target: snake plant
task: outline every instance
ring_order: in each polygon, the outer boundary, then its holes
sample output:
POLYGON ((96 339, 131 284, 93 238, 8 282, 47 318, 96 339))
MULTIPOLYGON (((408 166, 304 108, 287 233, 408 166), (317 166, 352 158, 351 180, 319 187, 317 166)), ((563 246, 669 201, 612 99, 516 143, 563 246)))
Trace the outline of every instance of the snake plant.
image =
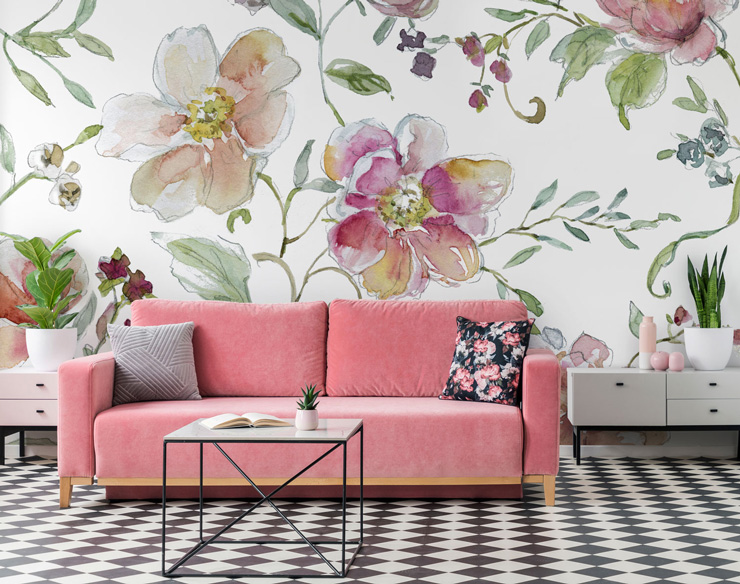
POLYGON ((315 410, 319 402, 316 401, 322 390, 316 390, 316 385, 307 385, 306 387, 301 389, 303 396, 302 400, 297 401, 298 409, 303 410, 315 410))
POLYGON ((689 257, 688 260, 688 276, 689 286, 696 305, 698 325, 702 328, 721 328, 721 309, 720 305, 725 291, 725 278, 722 272, 723 266, 727 251, 727 247, 725 247, 718 265, 716 253, 710 272, 708 261, 708 255, 705 256, 701 272, 695 269, 689 257))

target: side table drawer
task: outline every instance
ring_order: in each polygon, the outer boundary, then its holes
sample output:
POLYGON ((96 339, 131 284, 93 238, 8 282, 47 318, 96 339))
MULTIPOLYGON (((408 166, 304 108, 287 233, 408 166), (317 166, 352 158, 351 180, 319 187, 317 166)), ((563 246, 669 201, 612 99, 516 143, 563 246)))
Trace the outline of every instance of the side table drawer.
POLYGON ((611 425, 620 426, 661 426, 666 424, 666 392, 664 375, 645 372, 641 373, 630 371, 621 373, 602 370, 601 372, 581 371, 577 373, 569 372, 568 395, 568 417, 573 425, 588 426, 611 425))
POLYGON ((17 426, 57 426, 58 417, 57 400, 0 400, 0 425, 17 426))
POLYGON ((58 382, 56 373, 29 371, 11 371, 6 370, 2 374, 0 389, 0 400, 11 399, 17 400, 36 399, 57 399, 58 395, 58 382))
POLYGON ((732 371, 727 369, 723 371, 686 371, 667 374, 667 399, 740 399, 740 371, 732 371))
POLYGON ((740 400, 726 399, 687 399, 683 400, 668 400, 667 405, 668 425, 740 425, 740 400))

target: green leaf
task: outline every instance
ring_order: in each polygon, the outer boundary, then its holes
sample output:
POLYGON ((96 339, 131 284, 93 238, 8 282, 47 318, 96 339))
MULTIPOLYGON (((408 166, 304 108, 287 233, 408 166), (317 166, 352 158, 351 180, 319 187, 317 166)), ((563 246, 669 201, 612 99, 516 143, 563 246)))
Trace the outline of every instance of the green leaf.
POLYGON ((539 317, 543 314, 543 310, 542 306, 540 302, 535 296, 528 292, 520 289, 515 289, 514 292, 525 305, 529 311, 539 317))
POLYGON ((38 324, 39 328, 46 329, 54 328, 53 316, 52 312, 49 308, 31 305, 20 305, 19 308, 38 324))
POLYGON ((658 221, 653 221, 647 220, 640 219, 630 222, 630 228, 634 230, 647 229, 655 229, 659 225, 658 221))
POLYGON ((81 85, 65 77, 61 77, 66 88, 77 101, 91 108, 95 108, 91 94, 81 85))
POLYGON ((583 204, 599 199, 599 194, 594 191, 583 191, 574 195, 563 204, 563 207, 568 208, 574 207, 583 204))
POLYGON ((566 228, 573 236, 582 241, 588 242, 591 240, 586 233, 581 229, 571 225, 564 221, 563 220, 563 224, 566 228))
POLYGON ((560 1, 556 2, 551 0, 528 0, 530 1, 539 4, 543 5, 550 6, 557 9, 558 10, 564 10, 562 11, 568 10, 562 6, 561 7, 560 1))
POLYGON ((703 113, 707 113, 707 109, 705 106, 698 104, 690 98, 684 97, 679 97, 674 99, 672 103, 678 107, 685 110, 703 113))
POLYGON ((541 333, 540 329, 537 327, 536 323, 533 323, 531 327, 530 334, 533 335, 540 335, 541 333))
POLYGON ((47 106, 52 105, 52 102, 49 97, 47 92, 33 75, 23 70, 12 68, 13 72, 24 87, 33 95, 47 106))
POLYGON ((308 163, 309 165, 309 160, 315 140, 312 139, 308 141, 299 155, 295 164, 293 174, 293 182, 296 187, 302 187, 305 183, 308 177, 309 172, 308 163))
POLYGON ((365 7, 360 0, 355 0, 355 4, 356 4, 360 13, 363 17, 367 14, 365 7))
POLYGON ((733 190, 731 211, 727 221, 727 225, 731 225, 738 221, 738 218, 740 218, 740 180, 737 180, 734 185, 733 190))
POLYGON ((62 270, 54 268, 49 268, 40 272, 37 279, 40 291, 45 301, 44 305, 50 308, 55 307, 60 300, 65 289, 70 283, 75 272, 69 268, 62 270))
POLYGON ((554 197, 557 191, 558 183, 557 178, 552 184, 541 191, 538 194, 530 209, 530 210, 534 210, 541 207, 546 204, 550 202, 554 197))
POLYGON ((617 108, 620 122, 629 131, 630 125, 627 115, 630 109, 640 109, 651 105, 657 101, 665 89, 667 76, 667 67, 663 57, 655 54, 634 53, 611 68, 606 77, 606 85, 613 105, 617 108))
POLYGON ((49 56, 56 57, 69 57, 70 55, 62 46, 59 42, 47 33, 37 32, 21 37, 21 42, 33 51, 49 56))
POLYGON ((640 246, 638 246, 624 235, 620 230, 614 229, 614 232, 617 238, 625 247, 629 249, 638 250, 640 246))
POLYGON ((106 279, 101 281, 98 287, 99 292, 100 292, 102 297, 107 296, 116 286, 125 282, 125 278, 116 278, 118 279, 110 280, 106 279))
POLYGON ((74 320, 78 313, 69 313, 67 314, 60 315, 55 319, 54 328, 59 329, 64 328, 74 320))
POLYGON ((96 55, 104 57, 114 62, 114 58, 112 50, 109 46, 99 39, 91 35, 82 33, 78 31, 74 31, 72 34, 79 46, 88 51, 96 55))
POLYGON ((630 301, 629 324, 629 328, 632 334, 637 338, 639 338, 639 327, 644 315, 634 303, 635 302, 630 301))
POLYGON ((665 221, 670 220, 676 222, 681 222, 681 218, 674 214, 662 212, 658 214, 658 220, 661 221, 665 221))
POLYGON ((152 240, 172 255, 171 271, 185 289, 198 295, 203 299, 239 302, 251 302, 248 286, 248 280, 251 275, 251 265, 241 246, 219 238, 221 242, 208 239, 161 233, 152 233, 152 240))
POLYGON ((664 160, 670 158, 676 153, 676 149, 664 149, 657 153, 657 159, 660 160, 664 160))
POLYGON ((11 135, 4 126, 0 123, 0 166, 7 172, 13 174, 15 167, 15 149, 13 140, 11 135))
POLYGON ((335 59, 329 65, 325 71, 326 75, 335 83, 359 95, 368 96, 383 92, 390 94, 392 90, 390 83, 384 77, 373 72, 370 68, 355 61, 347 59, 335 59))
POLYGON ((497 291, 500 299, 506 299, 508 295, 506 286, 501 282, 497 281, 496 285, 497 287, 497 291))
POLYGON ((230 233, 234 233, 235 227, 235 222, 237 218, 241 218, 244 224, 246 225, 250 223, 252 219, 251 215, 248 209, 240 208, 242 209, 236 209, 231 211, 228 217, 227 222, 227 228, 230 233))
POLYGON ((503 268, 506 269, 523 263, 532 257, 536 253, 542 249, 541 246, 537 245, 522 250, 518 252, 505 264, 503 268))
POLYGON ((77 12, 74 20, 74 24, 75 28, 79 28, 81 26, 90 19, 93 14, 96 7, 96 0, 80 0, 77 12))
POLYGON ((491 8, 485 8, 485 12, 494 17, 507 22, 514 22, 525 18, 529 15, 537 15, 537 12, 525 9, 517 12, 509 11, 510 10, 491 8))
POLYGON ((320 39, 320 34, 315 13, 313 9, 303 0, 269 0, 270 7, 284 20, 292 26, 318 40, 320 39))
POLYGON ((615 212, 609 212, 604 214, 604 218, 610 221, 627 220, 631 218, 628 214, 621 212, 617 211, 615 212))
POLYGON ((561 63, 565 70, 558 89, 558 96, 562 97, 565 86, 572 81, 580 81, 594 65, 604 62, 606 49, 614 45, 615 32, 605 28, 590 26, 585 26, 564 37, 553 50, 550 56, 551 61, 561 63))
POLYGON ((492 53, 498 49, 501 45, 503 40, 502 36, 495 34, 490 38, 488 39, 484 47, 484 50, 486 54, 492 53))
POLYGON ((52 246, 49 250, 50 253, 52 253, 58 249, 72 236, 82 231, 79 229, 75 229, 66 233, 56 240, 52 246))
POLYGON ((51 267, 59 269, 64 269, 75 256, 76 254, 75 250, 70 249, 65 252, 61 254, 51 263, 51 267))
POLYGON ((550 26, 546 20, 541 20, 533 29, 529 35, 525 44, 525 52, 528 60, 533 53, 543 42, 549 38, 550 34, 550 26))
POLYGON ((303 186, 303 190, 314 190, 326 193, 334 193, 343 188, 341 184, 325 178, 319 178, 311 181, 307 183, 303 186))
POLYGON ((712 101, 716 112, 719 116, 724 126, 728 126, 729 122, 728 118, 725 112, 716 99, 712 101))
POLYGON ((574 219, 576 221, 580 221, 586 219, 595 215, 599 212, 600 208, 599 206, 593 206, 574 219))
POLYGON ((627 188, 623 188, 615 197, 612 201, 607 208, 607 210, 611 210, 617 207, 624 201, 628 194, 627 188))
POLYGON ((47 267, 51 256, 51 252, 40 238, 36 237, 23 241, 14 241, 14 248, 25 257, 31 261, 37 270, 44 271, 47 267))
POLYGON ((74 320, 74 326, 77 330, 77 336, 78 340, 82 337, 92 322, 97 308, 97 298, 94 294, 90 294, 90 299, 85 306, 76 316, 74 320))
POLYGON ((38 284, 38 276, 41 272, 37 270, 34 270, 27 275, 25 281, 26 287, 31 295, 36 301, 37 305, 44 307, 48 307, 44 296, 38 284))
POLYGON ((707 97, 705 93, 699 85, 692 77, 687 75, 687 81, 691 89, 694 98, 697 104, 703 107, 705 112, 707 111, 707 107, 708 103, 707 97))
POLYGON ((76 146, 81 144, 98 135, 103 128, 103 126, 99 124, 95 124, 86 127, 78 136, 75 141, 71 146, 76 146))
POLYGON ((538 235, 537 240, 547 243, 557 248, 562 249, 569 251, 573 251, 573 248, 564 242, 558 239, 549 236, 543 235, 538 235))
POLYGON ((387 39, 396 23, 396 16, 386 16, 380 24, 373 34, 373 39, 376 45, 380 45, 387 39))

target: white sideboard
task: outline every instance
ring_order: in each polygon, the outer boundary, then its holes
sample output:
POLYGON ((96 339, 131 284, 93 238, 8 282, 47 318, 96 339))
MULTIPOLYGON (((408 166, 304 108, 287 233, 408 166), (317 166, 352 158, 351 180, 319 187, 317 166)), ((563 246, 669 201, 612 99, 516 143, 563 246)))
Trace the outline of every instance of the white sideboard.
POLYGON ((569 420, 573 427, 574 456, 580 465, 581 431, 593 430, 740 430, 740 366, 719 371, 698 371, 690 369, 678 372, 615 368, 568 368, 567 404, 569 420))
POLYGON ((20 457, 25 455, 25 430, 56 430, 58 418, 57 405, 58 385, 56 372, 39 372, 29 367, 18 368, 0 371, 0 464, 5 464, 5 436, 19 432, 20 457))

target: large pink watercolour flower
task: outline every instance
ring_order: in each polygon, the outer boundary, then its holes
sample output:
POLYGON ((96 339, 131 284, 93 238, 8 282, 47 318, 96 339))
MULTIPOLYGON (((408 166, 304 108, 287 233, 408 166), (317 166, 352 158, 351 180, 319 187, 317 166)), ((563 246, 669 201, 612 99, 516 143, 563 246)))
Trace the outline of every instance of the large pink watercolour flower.
POLYGON ((512 167, 506 162, 491 156, 446 158, 447 146, 444 128, 433 120, 410 114, 400 122, 393 134, 375 120, 364 120, 333 131, 324 154, 324 171, 334 181, 344 181, 345 188, 336 209, 340 221, 329 232, 330 252, 342 268, 360 277, 361 284, 372 294, 382 299, 418 295, 423 292, 431 279, 450 286, 469 280, 479 272, 481 260, 474 236, 483 236, 490 230, 489 217, 509 191, 513 175, 512 167))
POLYGON ((389 16, 402 17, 414 19, 428 17, 437 9, 439 0, 368 0, 368 2, 380 12, 389 16))
POLYGON ((628 49, 641 52, 660 53, 670 52, 672 60, 678 64, 689 63, 702 64, 710 58, 725 35, 718 22, 738 6, 737 0, 597 0, 600 7, 614 18, 607 26, 620 33, 619 40, 628 49))
POLYGON ((221 60, 208 29, 202 25, 195 28, 179 28, 164 38, 155 57, 153 77, 161 98, 142 93, 118 95, 110 99, 103 108, 102 129, 96 148, 99 154, 143 163, 133 177, 131 187, 132 204, 137 210, 154 211, 161 220, 170 221, 191 212, 196 206, 204 206, 219 214, 241 205, 252 198, 257 174, 265 164, 267 157, 287 138, 293 119, 292 101, 284 89, 301 71, 296 61, 286 55, 282 39, 269 30, 257 29, 238 36, 221 60))

